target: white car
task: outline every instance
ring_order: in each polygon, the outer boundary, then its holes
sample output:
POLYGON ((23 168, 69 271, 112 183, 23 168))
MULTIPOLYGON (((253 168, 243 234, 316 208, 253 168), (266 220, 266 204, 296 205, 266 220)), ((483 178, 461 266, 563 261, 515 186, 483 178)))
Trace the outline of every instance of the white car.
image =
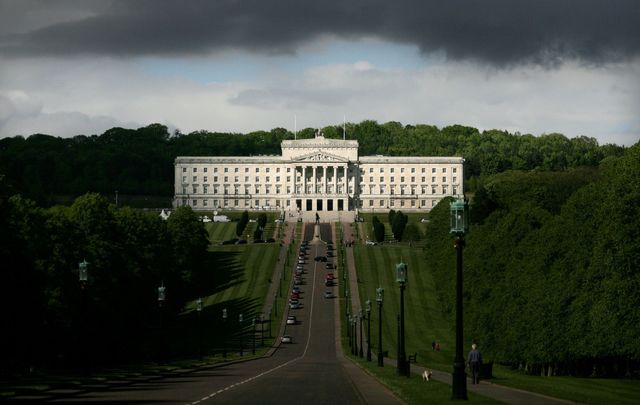
POLYGON ((288 316, 286 321, 287 325, 295 325, 296 323, 296 317, 294 316, 288 316))
POLYGON ((292 337, 288 335, 285 335, 281 337, 281 343, 292 343, 292 337))
POLYGON ((377 245, 377 242, 370 240, 366 240, 365 244, 368 245, 377 245))

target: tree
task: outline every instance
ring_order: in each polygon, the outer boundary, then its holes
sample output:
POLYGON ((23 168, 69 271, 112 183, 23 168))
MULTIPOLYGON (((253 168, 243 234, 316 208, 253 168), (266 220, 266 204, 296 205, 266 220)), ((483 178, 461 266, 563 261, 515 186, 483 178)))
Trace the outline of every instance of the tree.
POLYGON ((372 221, 373 229, 374 240, 380 243, 384 241, 385 230, 384 225, 379 220, 376 215, 374 216, 372 221))

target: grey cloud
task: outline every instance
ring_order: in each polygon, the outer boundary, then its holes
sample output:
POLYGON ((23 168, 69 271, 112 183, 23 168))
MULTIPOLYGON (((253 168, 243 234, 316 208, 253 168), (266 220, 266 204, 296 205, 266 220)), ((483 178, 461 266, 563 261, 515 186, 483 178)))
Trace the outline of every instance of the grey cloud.
MULTIPOLYGON (((334 35, 341 38, 377 37, 386 40, 417 45, 422 52, 445 51, 450 59, 478 61, 494 65, 530 63, 549 65, 566 58, 575 58, 591 63, 634 59, 640 55, 640 3, 636 0, 523 0, 402 0, 391 2, 387 0, 317 1, 285 0, 280 1, 250 0, 131 1, 113 0, 108 7, 96 4, 92 10, 82 10, 89 16, 60 21, 22 33, 6 33, 0 37, 0 56, 48 56, 105 55, 125 58, 152 55, 194 55, 220 51, 231 48, 264 53, 295 53, 300 45, 326 35, 334 35)), ((13 1, 12 17, 19 20, 22 16, 13 1)), ((22 14, 27 15, 34 2, 27 2, 22 14)), ((61 4, 73 6, 76 2, 69 0, 61 4)))

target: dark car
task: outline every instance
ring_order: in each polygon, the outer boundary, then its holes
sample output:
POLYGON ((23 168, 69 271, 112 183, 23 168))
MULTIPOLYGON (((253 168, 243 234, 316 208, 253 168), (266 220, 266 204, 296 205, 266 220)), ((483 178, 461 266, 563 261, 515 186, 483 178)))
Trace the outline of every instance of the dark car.
POLYGON ((237 239, 229 239, 231 240, 226 240, 221 243, 223 245, 229 245, 234 244, 239 240, 237 239))

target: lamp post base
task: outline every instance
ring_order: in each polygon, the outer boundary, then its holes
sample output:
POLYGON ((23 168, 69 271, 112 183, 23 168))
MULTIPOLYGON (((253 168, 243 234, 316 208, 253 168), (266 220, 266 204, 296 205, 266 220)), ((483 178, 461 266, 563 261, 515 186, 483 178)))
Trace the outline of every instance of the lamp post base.
POLYGON ((454 365, 454 370, 452 374, 452 400, 468 400, 467 393, 466 378, 465 367, 464 363, 460 363, 456 362, 454 365))

